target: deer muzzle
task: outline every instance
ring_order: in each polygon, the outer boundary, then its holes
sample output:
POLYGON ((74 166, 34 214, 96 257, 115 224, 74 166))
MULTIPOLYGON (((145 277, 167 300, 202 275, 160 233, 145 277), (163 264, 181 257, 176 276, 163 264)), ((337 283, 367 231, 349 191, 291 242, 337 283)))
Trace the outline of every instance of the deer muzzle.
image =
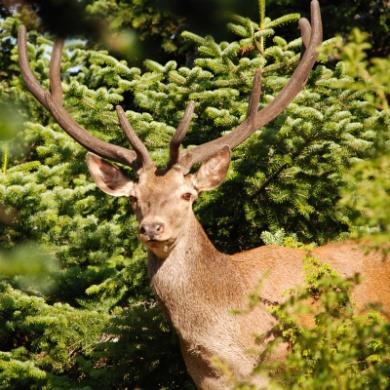
POLYGON ((164 223, 160 222, 155 222, 147 223, 149 222, 145 222, 140 225, 140 229, 139 229, 141 237, 142 238, 148 240, 157 240, 160 238, 164 231, 164 223))

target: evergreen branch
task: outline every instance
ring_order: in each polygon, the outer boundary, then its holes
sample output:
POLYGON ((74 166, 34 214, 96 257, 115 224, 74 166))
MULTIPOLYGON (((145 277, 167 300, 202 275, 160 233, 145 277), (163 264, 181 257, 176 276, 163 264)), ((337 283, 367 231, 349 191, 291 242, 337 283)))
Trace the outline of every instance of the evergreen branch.
MULTIPOLYGON (((260 31, 263 31, 265 27, 265 14, 266 0, 258 0, 259 2, 260 20, 260 31)), ((264 35, 261 35, 260 40, 260 53, 263 54, 264 52, 265 47, 264 46, 264 35)))
POLYGON ((318 134, 314 134, 313 136, 308 138, 308 142, 307 142, 300 148, 294 153, 292 155, 290 162, 283 163, 280 167, 264 180, 264 181, 261 185, 250 197, 252 199, 260 194, 267 187, 269 183, 275 179, 287 168, 291 166, 295 163, 295 160, 303 154, 304 150, 308 148, 315 139, 318 134))

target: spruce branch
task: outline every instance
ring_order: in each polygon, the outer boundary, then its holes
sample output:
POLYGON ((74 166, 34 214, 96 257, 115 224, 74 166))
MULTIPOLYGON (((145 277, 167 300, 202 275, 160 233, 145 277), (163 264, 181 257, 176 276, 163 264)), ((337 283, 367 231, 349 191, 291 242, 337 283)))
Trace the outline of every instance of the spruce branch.
POLYGON ((287 168, 294 165, 296 159, 302 155, 306 149, 310 147, 315 140, 319 133, 316 133, 309 137, 306 141, 295 153, 293 153, 289 162, 286 162, 279 166, 276 170, 266 177, 264 181, 257 190, 252 193, 250 197, 252 199, 259 195, 260 193, 264 191, 267 186, 274 180, 278 178, 283 171, 287 168))
MULTIPOLYGON (((260 31, 264 30, 265 26, 265 16, 266 0, 258 0, 259 2, 260 21, 259 25, 260 27, 260 31)), ((260 40, 260 47, 259 49, 261 54, 265 53, 264 52, 264 37, 265 36, 261 35, 260 40)))

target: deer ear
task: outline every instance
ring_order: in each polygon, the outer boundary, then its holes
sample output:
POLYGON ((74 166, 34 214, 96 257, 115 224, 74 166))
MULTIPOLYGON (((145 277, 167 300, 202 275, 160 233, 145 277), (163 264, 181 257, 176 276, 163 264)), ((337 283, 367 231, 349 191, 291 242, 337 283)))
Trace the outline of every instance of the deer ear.
POLYGON ((134 183, 117 167, 94 154, 90 153, 87 153, 86 158, 87 163, 90 173, 96 184, 102 191, 110 195, 117 196, 130 196, 133 190, 134 183))
POLYGON ((198 171, 194 176, 195 186, 199 192, 213 189, 219 186, 225 178, 229 167, 230 161, 230 148, 227 146, 225 146, 213 156, 201 165, 200 169, 198 171))

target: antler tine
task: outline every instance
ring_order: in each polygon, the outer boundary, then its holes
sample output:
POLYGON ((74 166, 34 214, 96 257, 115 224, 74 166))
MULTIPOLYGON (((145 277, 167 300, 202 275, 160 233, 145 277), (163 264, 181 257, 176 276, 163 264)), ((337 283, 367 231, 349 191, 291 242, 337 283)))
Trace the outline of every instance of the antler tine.
POLYGON ((261 93, 261 79, 262 71, 261 69, 257 69, 253 80, 253 85, 251 94, 249 102, 247 115, 247 119, 251 127, 255 127, 255 123, 258 105, 260 99, 261 93))
POLYGON ((21 25, 18 30, 18 43, 19 63, 21 70, 23 78, 26 84, 28 89, 33 95, 41 104, 47 108, 45 96, 45 91, 38 81, 35 77, 30 67, 28 59, 27 44, 27 34, 25 26, 21 25))
POLYGON ((137 135, 127 119, 126 115, 123 109, 120 105, 116 105, 116 110, 119 121, 123 131, 128 139, 130 143, 133 147, 137 156, 137 160, 141 167, 146 167, 155 166, 151 158, 147 149, 143 143, 137 135))
POLYGON ((62 105, 63 101, 63 93, 61 83, 61 60, 64 43, 63 39, 56 39, 53 48, 51 57, 49 74, 51 95, 57 103, 62 105))
POLYGON ((170 156, 169 161, 167 165, 167 169, 168 169, 178 162, 179 156, 179 149, 182 142, 187 132, 194 112, 195 104, 193 101, 190 101, 187 106, 184 113, 183 117, 180 122, 170 142, 170 156))
POLYGON ((305 22, 301 22, 303 42, 309 42, 301 59, 290 80, 274 99, 271 103, 255 114, 255 118, 247 117, 244 122, 229 133, 219 138, 198 146, 184 153, 179 159, 179 163, 185 170, 189 171, 192 165, 196 164, 209 158, 219 150, 226 145, 232 149, 244 141, 257 129, 270 122, 282 112, 299 92, 303 89, 310 71, 314 65, 317 57, 317 47, 322 43, 322 26, 320 8, 318 0, 312 0, 311 5, 311 19, 312 25, 310 30, 305 22), (310 40, 306 37, 310 31, 310 40))
POLYGON ((28 89, 41 104, 48 109, 65 132, 88 150, 104 158, 127 164, 131 164, 136 158, 136 153, 120 146, 111 144, 101 140, 88 133, 83 127, 78 124, 62 106, 62 92, 60 74, 60 61, 62 49, 62 44, 60 40, 54 45, 50 67, 51 94, 42 87, 35 77, 33 73, 28 60, 27 45, 27 35, 25 26, 21 25, 18 31, 18 40, 19 62, 22 74, 28 89))
POLYGON ((310 43, 311 35, 311 26, 309 21, 305 18, 300 18, 299 22, 298 22, 302 40, 303 43, 305 48, 309 48, 308 47, 310 43))

